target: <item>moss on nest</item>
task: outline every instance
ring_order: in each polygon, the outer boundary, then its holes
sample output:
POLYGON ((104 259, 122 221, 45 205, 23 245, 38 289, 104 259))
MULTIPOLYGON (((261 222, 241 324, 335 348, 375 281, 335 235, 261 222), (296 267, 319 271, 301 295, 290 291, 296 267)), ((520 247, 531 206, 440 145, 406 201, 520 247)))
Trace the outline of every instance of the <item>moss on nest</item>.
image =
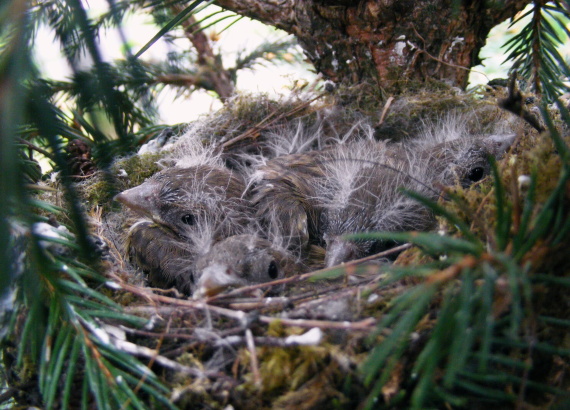
MULTIPOLYGON (((358 367, 373 348, 388 337, 391 329, 368 338, 373 328, 329 329, 320 321, 326 333, 325 342, 315 346, 277 347, 260 344, 255 351, 261 386, 256 383, 252 353, 244 344, 229 347, 230 336, 243 337, 243 316, 236 322, 235 317, 184 305, 177 306, 171 301, 170 309, 159 314, 170 321, 168 326, 156 326, 154 336, 139 335, 141 345, 149 345, 178 363, 204 372, 208 363, 213 363, 215 375, 201 378, 167 369, 159 373, 164 383, 172 388, 177 405, 183 408, 193 408, 199 405, 222 409, 228 405, 245 408, 317 408, 334 406, 349 408, 361 405, 371 388, 364 386, 358 367), (162 338, 162 332, 182 333, 184 338, 162 338), (229 360, 215 362, 215 354, 228 354, 229 360), (213 346, 217 340, 228 340, 228 347, 213 346)), ((304 121, 313 121, 321 110, 331 110, 337 102, 339 128, 348 127, 360 116, 372 116, 379 138, 397 139, 407 137, 415 132, 423 121, 441 118, 446 112, 475 113, 468 128, 490 130, 500 121, 514 122, 509 116, 494 106, 496 101, 458 93, 454 90, 434 87, 399 96, 388 108, 380 125, 380 116, 388 101, 378 90, 367 92, 367 88, 342 89, 318 102, 297 109, 299 101, 274 101, 265 96, 242 96, 233 100, 219 112, 202 121, 200 135, 204 141, 227 141, 271 118, 281 118, 272 127, 302 117, 304 121)), ((359 308, 352 311, 354 323, 372 317, 380 320, 393 307, 395 299, 426 281, 432 273, 438 272, 438 255, 428 255, 416 247, 401 253, 395 265, 417 270, 387 285, 376 281, 361 287, 346 282, 344 287, 326 293, 332 284, 314 288, 314 292, 300 301, 290 291, 287 295, 287 314, 311 300, 325 300, 330 294, 352 288, 356 291, 346 297, 359 308)), ((561 162, 549 137, 529 131, 525 125, 514 123, 519 136, 512 150, 498 165, 509 200, 524 206, 525 191, 519 184, 519 177, 537 173, 535 214, 539 211, 557 183, 561 171, 561 162)), ((454 188, 447 193, 458 199, 442 201, 446 208, 457 215, 485 245, 494 240, 496 198, 492 179, 488 178, 470 189, 454 188)), ((89 206, 102 205, 108 213, 114 192, 136 186, 161 168, 159 162, 165 154, 148 154, 117 160, 112 167, 113 174, 124 168, 126 176, 117 180, 112 190, 101 174, 80 184, 81 192, 89 206)), ((406 351, 406 357, 393 372, 390 382, 382 393, 387 403, 394 404, 396 399, 405 400, 406 389, 415 383, 411 375, 413 364, 432 329, 441 306, 442 295, 437 294, 430 303, 430 313, 422 317, 414 331, 417 338, 406 351)), ((552 248, 540 241, 528 255, 535 272, 544 272, 567 278, 570 270, 564 245, 552 248)), ((539 314, 570 318, 570 303, 564 287, 536 285, 534 307, 539 314)), ((254 321, 250 328, 255 337, 281 338, 304 333, 307 329, 284 324, 286 317, 269 323, 254 321)), ((570 342, 564 325, 538 326, 536 336, 543 340, 551 340, 556 347, 567 349, 570 342)), ((161 303, 148 295, 120 292, 114 298, 126 307, 162 307, 161 303)), ((269 303, 246 301, 255 307, 241 308, 255 318, 261 315, 279 315, 269 303)), ((448 235, 460 235, 456 226, 440 218, 440 228, 448 235)), ((509 354, 519 362, 534 359, 521 349, 513 349, 509 354)), ((234 302, 221 298, 210 302, 231 310, 234 302)), ((371 278, 384 274, 384 268, 377 266, 366 272, 371 278)), ((552 373, 566 367, 550 362, 545 370, 552 373)))
POLYGON ((94 176, 76 185, 80 194, 90 206, 102 206, 107 210, 112 206, 111 201, 115 195, 123 190, 139 185, 155 173, 162 169, 158 162, 165 157, 165 153, 146 153, 148 154, 136 155, 116 160, 109 169, 108 174, 102 171, 97 172, 94 176))
POLYGON ((268 128, 277 128, 297 118, 308 120, 314 116, 318 110, 325 106, 322 102, 311 103, 307 96, 294 95, 287 99, 275 100, 264 94, 240 94, 228 101, 224 107, 212 115, 205 117, 201 120, 204 124, 204 141, 213 142, 211 141, 225 142, 246 132, 255 129, 262 131, 268 128))

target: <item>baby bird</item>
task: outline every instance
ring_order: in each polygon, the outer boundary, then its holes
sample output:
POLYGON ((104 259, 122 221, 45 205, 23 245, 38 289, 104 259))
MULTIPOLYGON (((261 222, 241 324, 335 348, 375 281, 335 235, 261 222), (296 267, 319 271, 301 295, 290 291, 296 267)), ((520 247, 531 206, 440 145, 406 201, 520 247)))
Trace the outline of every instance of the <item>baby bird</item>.
POLYGON ((303 267, 290 254, 255 234, 247 234, 235 235, 214 243, 203 241, 201 248, 188 241, 183 241, 168 229, 149 221, 139 221, 130 230, 127 247, 129 259, 148 275, 148 281, 151 286, 167 289, 173 287, 184 294, 196 297, 211 296, 231 287, 237 287, 267 282, 300 272, 303 267))
POLYGON ((489 156, 500 157, 515 139, 513 134, 499 136, 475 137, 465 137, 432 145, 412 144, 387 144, 380 152, 352 145, 348 154, 346 150, 336 151, 335 159, 323 164, 325 177, 316 191, 323 210, 320 223, 327 250, 325 261, 327 267, 382 251, 392 247, 393 243, 375 240, 369 241, 346 241, 342 235, 364 232, 385 231, 389 232, 424 231, 434 228, 435 217, 418 202, 402 194, 401 189, 411 190, 433 200, 438 199, 441 186, 451 186, 458 183, 466 187, 490 174, 489 156))
POLYGON ((150 221, 143 220, 138 222, 131 227, 128 235, 126 247, 130 262, 137 266, 147 275, 150 286, 166 289, 174 287, 184 294, 191 294, 194 284, 194 278, 193 263, 196 256, 196 250, 189 241, 184 241, 177 235, 169 229, 150 221))
POLYGON ((318 224, 320 218, 321 208, 316 200, 315 184, 325 176, 320 162, 330 151, 313 151, 308 153, 283 156, 275 158, 259 168, 251 177, 253 188, 251 192, 251 201, 256 210, 256 216, 268 230, 279 232, 288 239, 289 247, 294 253, 300 255, 307 251, 312 242, 317 242, 320 235, 318 224))
POLYGON ((210 165, 200 165, 186 168, 175 167, 161 171, 137 187, 121 192, 115 199, 142 216, 152 219, 152 221, 142 221, 132 227, 127 238, 127 252, 133 262, 149 275, 149 281, 153 286, 164 287, 174 286, 183 293, 190 293, 194 285, 193 266, 197 256, 208 251, 213 243, 228 236, 242 233, 246 223, 250 220, 251 211, 246 200, 241 198, 246 186, 243 179, 231 171, 224 168, 210 165))
POLYGON ((140 185, 119 194, 114 198, 142 216, 148 217, 158 224, 167 227, 181 237, 188 238, 192 236, 195 231, 200 231, 206 223, 215 230, 215 236, 222 237, 237 233, 236 230, 245 222, 250 211, 247 202, 242 197, 246 184, 240 176, 225 168, 208 165, 200 165, 186 168, 173 167, 159 172, 140 185))
POLYGON ((375 253, 392 245, 381 241, 349 242, 343 239, 343 235, 361 232, 427 230, 433 226, 435 219, 423 206, 402 194, 400 188, 413 190, 433 199, 439 196, 440 186, 458 183, 466 186, 483 178, 490 173, 489 156, 500 157, 515 139, 513 134, 482 137, 455 135, 451 138, 432 132, 412 143, 387 143, 367 140, 340 145, 324 150, 277 158, 260 167, 252 179, 252 202, 256 205, 258 217, 269 227, 278 225, 289 234, 296 248, 302 255, 310 244, 326 244, 325 265, 329 266, 375 253))
POLYGON ((277 247, 269 241, 254 234, 243 234, 229 237, 213 245, 210 251, 197 258, 195 266, 196 277, 197 277, 194 297, 211 296, 220 292, 229 287, 236 287, 263 283, 289 276, 300 271, 301 266, 288 252, 277 247))

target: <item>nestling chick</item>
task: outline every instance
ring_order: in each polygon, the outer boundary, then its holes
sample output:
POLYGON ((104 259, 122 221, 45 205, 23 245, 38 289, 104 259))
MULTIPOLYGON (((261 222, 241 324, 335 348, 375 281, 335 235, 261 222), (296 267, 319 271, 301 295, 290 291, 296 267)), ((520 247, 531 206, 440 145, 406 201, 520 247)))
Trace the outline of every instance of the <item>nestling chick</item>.
POLYGON ((368 144, 353 145, 350 150, 337 150, 332 158, 322 163, 324 178, 317 182, 315 191, 322 210, 319 224, 326 246, 325 266, 330 267, 342 262, 352 260, 388 249, 395 244, 378 241, 346 241, 341 237, 345 234, 376 231, 394 231, 427 230, 432 227, 433 219, 429 213, 421 204, 401 194, 400 188, 410 189, 432 197, 439 193, 429 185, 429 177, 419 172, 421 168, 412 159, 400 156, 401 152, 391 152, 389 144, 378 143, 374 145, 368 144))
POLYGON ((251 191, 251 201, 256 209, 256 217, 269 231, 277 232, 288 241, 287 247, 297 255, 308 255, 314 245, 321 246, 320 234, 317 222, 320 217, 320 208, 316 202, 314 182, 324 177, 323 170, 318 162, 334 156, 335 146, 343 146, 355 141, 374 141, 374 128, 362 117, 355 115, 350 127, 339 127, 335 122, 334 117, 350 115, 344 112, 340 114, 337 110, 326 113, 313 124, 308 126, 301 121, 295 122, 268 133, 268 147, 274 157, 262 158, 249 173, 249 186, 253 187, 251 191))
POLYGON ((150 217, 154 223, 147 221, 140 222, 131 228, 127 242, 127 252, 133 262, 148 274, 151 285, 166 288, 174 286, 182 292, 189 293, 193 288, 193 266, 196 257, 208 251, 213 243, 228 236, 241 233, 249 219, 250 210, 246 200, 241 199, 245 186, 244 182, 239 176, 224 168, 207 165, 200 165, 195 167, 166 169, 156 174, 140 185, 119 194, 116 199, 143 216, 150 217))
POLYGON ((288 240, 290 249, 297 254, 302 254, 308 250, 311 242, 317 242, 320 235, 318 225, 321 209, 316 201, 315 182, 325 177, 320 163, 321 157, 326 156, 329 151, 314 151, 303 154, 295 154, 275 158, 259 168, 252 178, 253 186, 251 201, 256 209, 256 216, 265 225, 268 230, 281 232, 288 240))
POLYGON ((514 139, 514 134, 482 137, 475 137, 452 132, 443 133, 428 129, 421 138, 411 143, 389 143, 366 140, 337 146, 329 149, 282 157, 269 161, 253 175, 253 200, 259 217, 269 226, 279 225, 285 232, 289 232, 292 240, 302 254, 310 243, 320 244, 323 240, 327 246, 326 267, 381 251, 392 244, 377 241, 347 242, 341 236, 358 232, 426 230, 433 226, 434 218, 423 206, 402 194, 400 188, 413 190, 433 199, 438 197, 441 185, 461 184, 466 186, 483 178, 490 173, 489 156, 499 157, 510 145, 514 139))
POLYGON ((183 240, 169 229, 150 221, 139 221, 130 228, 126 246, 129 260, 147 274, 150 286, 167 289, 173 287, 186 294, 190 294, 194 284, 193 264, 197 252, 188 242, 183 240))
POLYGON ((240 176, 225 168, 206 165, 182 168, 177 167, 166 169, 156 174, 139 186, 125 191, 117 195, 115 199, 127 206, 142 216, 148 217, 158 224, 165 226, 181 237, 189 238, 197 231, 201 231, 206 223, 214 230, 214 236, 219 238, 238 233, 241 226, 247 221, 250 211, 247 201, 241 198, 245 188, 245 183, 240 176))
POLYGON ((320 223, 327 250, 324 265, 331 266, 382 251, 395 245, 382 241, 346 241, 341 236, 362 232, 385 231, 389 232, 422 231, 431 229, 435 223, 435 217, 418 202, 402 194, 401 189, 411 190, 434 200, 438 198, 441 186, 458 183, 465 187, 486 177, 490 172, 489 156, 500 157, 514 140, 514 134, 500 136, 468 137, 439 143, 433 146, 414 144, 404 145, 386 144, 384 158, 375 153, 352 145, 350 152, 338 151, 336 160, 324 164, 326 178, 317 190, 317 195, 324 209, 320 223))
POLYGON ((268 282, 298 273, 301 267, 289 253, 278 248, 269 241, 252 234, 244 234, 230 237, 213 245, 210 251, 202 255, 196 260, 195 269, 197 280, 194 295, 195 297, 210 296, 218 293, 229 287, 236 287, 268 282))

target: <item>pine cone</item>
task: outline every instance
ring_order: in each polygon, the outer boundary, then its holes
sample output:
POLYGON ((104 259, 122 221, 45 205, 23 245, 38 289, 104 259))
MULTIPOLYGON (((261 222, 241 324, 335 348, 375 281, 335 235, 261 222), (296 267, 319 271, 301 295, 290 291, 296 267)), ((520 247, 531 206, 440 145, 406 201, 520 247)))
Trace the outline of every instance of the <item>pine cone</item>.
POLYGON ((67 162, 68 162, 73 180, 80 181, 94 174, 97 170, 97 168, 91 157, 91 147, 85 142, 79 139, 76 139, 69 142, 66 148, 67 154, 67 162))

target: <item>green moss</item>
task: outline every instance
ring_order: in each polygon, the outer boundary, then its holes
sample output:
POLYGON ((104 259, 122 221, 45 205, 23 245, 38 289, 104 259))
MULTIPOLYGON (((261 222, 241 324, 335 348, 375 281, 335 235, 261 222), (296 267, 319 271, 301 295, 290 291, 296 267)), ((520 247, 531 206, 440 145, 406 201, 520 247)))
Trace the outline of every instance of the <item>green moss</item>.
MULTIPOLYGON (((259 363, 259 368, 262 384, 261 391, 265 397, 277 395, 290 391, 294 391, 320 372, 325 364, 325 359, 328 357, 329 351, 325 344, 320 346, 307 346, 290 348, 262 347, 256 350, 259 363)), ((253 376, 250 371, 250 352, 246 349, 242 349, 240 356, 240 361, 245 371, 244 378, 248 384, 253 388, 254 384, 253 376)))
MULTIPOLYGON (((536 180, 535 203, 533 216, 539 212, 557 184, 561 173, 562 165, 560 157, 556 154, 554 144, 547 134, 540 135, 527 129, 517 137, 515 144, 507 155, 498 164, 501 181, 506 191, 507 200, 517 209, 523 209, 528 187, 520 183, 520 177, 529 177, 536 172, 536 180)), ((467 189, 457 187, 451 188, 450 193, 457 196, 461 202, 446 201, 445 205, 454 212, 471 227, 472 231, 485 243, 489 240, 493 241, 494 229, 496 222, 496 198, 493 179, 489 177, 480 183, 467 189)), ((455 233, 457 228, 442 220, 441 224, 448 233, 455 233)))
MULTIPOLYGON (((227 375, 218 379, 200 378, 164 371, 163 380, 180 397, 175 403, 182 408, 202 407, 223 408, 229 404, 239 407, 318 408, 335 403, 342 407, 360 403, 369 391, 361 386, 352 371, 370 349, 370 345, 365 343, 364 333, 344 332, 338 345, 332 343, 332 331, 327 329, 327 342, 317 346, 285 348, 263 346, 256 349, 262 383, 261 389, 254 383, 249 349, 241 347, 231 363, 219 370, 227 375), (344 386, 349 377, 354 377, 355 381, 344 386), (343 367, 339 363, 350 363, 343 367)), ((493 99, 477 98, 468 94, 458 94, 450 88, 436 83, 414 87, 413 91, 400 95, 388 105, 386 95, 376 87, 365 86, 348 89, 341 87, 333 94, 298 110, 300 100, 275 101, 265 96, 239 96, 209 119, 200 136, 205 142, 214 139, 226 141, 266 121, 277 118, 272 127, 299 118, 311 124, 323 108, 335 106, 339 113, 336 119, 340 130, 352 126, 359 117, 371 116, 376 126, 377 137, 395 140, 407 137, 414 133, 426 119, 434 121, 451 111, 473 115, 468 125, 470 130, 488 131, 511 115, 499 110, 493 99), (379 121, 385 107, 384 119, 379 121)), ((549 138, 530 131, 527 126, 519 125, 520 135, 510 153, 498 164, 509 202, 522 208, 526 191, 518 186, 518 177, 536 171, 537 183, 535 215, 542 207, 559 179, 561 163, 549 138)), ((382 318, 397 297, 423 281, 428 269, 436 270, 438 261, 416 248, 401 253, 395 265, 409 268, 412 273, 396 282, 364 288, 360 297, 359 318, 369 317, 382 318), (378 296, 371 303, 366 302, 372 293, 378 296)), ((468 189, 457 187, 450 189, 449 194, 458 197, 459 201, 447 200, 440 202, 470 226, 473 233, 486 245, 495 242, 496 202, 493 180, 488 178, 468 189)), ((147 154, 117 160, 111 168, 113 176, 121 169, 125 170, 126 177, 115 178, 115 187, 99 175, 80 184, 82 194, 89 206, 102 205, 106 211, 111 208, 113 191, 127 189, 138 185, 161 168, 157 163, 164 156, 160 154, 147 154)), ((542 241, 530 252, 535 269, 565 277, 570 276, 570 268, 564 247, 551 248, 542 241)), ((536 296, 535 307, 541 314, 556 317, 570 317, 569 302, 564 287, 548 287, 538 284, 533 290, 536 296)), ((212 347, 197 340, 191 342, 198 346, 190 353, 184 353, 172 358, 182 364, 199 369, 212 357, 212 347)), ((538 322, 536 336, 560 346, 568 346, 567 328, 538 322)), ((256 326, 256 335, 283 338, 304 333, 307 329, 289 327, 276 320, 266 327, 256 326)), ((201 313, 188 312, 181 308, 168 324, 173 328, 191 330, 203 325, 201 313)), ((426 334, 432 329, 441 301, 436 297, 433 301, 433 310, 420 321, 415 331, 426 334)), ((125 292, 106 293, 125 307, 140 299, 125 292)), ((164 338, 160 340, 161 355, 178 350, 182 341, 164 338)), ((233 320, 214 317, 215 330, 221 332, 237 324, 233 320)), ((457 227, 440 218, 440 227, 450 235, 459 235, 457 227)), ((513 351, 519 361, 532 360, 524 353, 513 351)), ((145 343, 158 345, 157 338, 147 338, 145 343)), ((380 343, 387 333, 376 335, 376 342, 380 343)), ((397 386, 405 396, 405 382, 397 386)), ((294 296, 297 289, 290 287, 288 296, 294 296)), ((401 374, 410 374, 406 368, 401 374)), ((415 358, 410 354, 410 363, 415 358)))
POLYGON ((304 117, 313 115, 317 109, 323 107, 318 104, 306 104, 306 100, 295 98, 276 100, 271 98, 264 94, 240 94, 228 102, 223 108, 207 119, 209 135, 205 135, 205 140, 228 140, 252 129, 262 130, 268 126, 277 127, 296 118, 304 117))
POLYGON ((127 189, 139 185, 145 181, 146 179, 162 169, 158 164, 159 161, 164 158, 165 154, 163 153, 145 153, 147 154, 137 155, 119 160, 114 163, 112 168, 116 175, 122 168, 126 173, 126 177, 122 181, 121 189, 127 189))
POLYGON ((111 167, 108 174, 100 172, 83 182, 77 184, 78 190, 80 194, 90 207, 101 206, 107 211, 113 206, 112 201, 113 197, 118 193, 126 189, 139 185, 155 173, 163 169, 157 163, 166 155, 163 153, 149 153, 141 155, 136 155, 115 161, 111 167))

